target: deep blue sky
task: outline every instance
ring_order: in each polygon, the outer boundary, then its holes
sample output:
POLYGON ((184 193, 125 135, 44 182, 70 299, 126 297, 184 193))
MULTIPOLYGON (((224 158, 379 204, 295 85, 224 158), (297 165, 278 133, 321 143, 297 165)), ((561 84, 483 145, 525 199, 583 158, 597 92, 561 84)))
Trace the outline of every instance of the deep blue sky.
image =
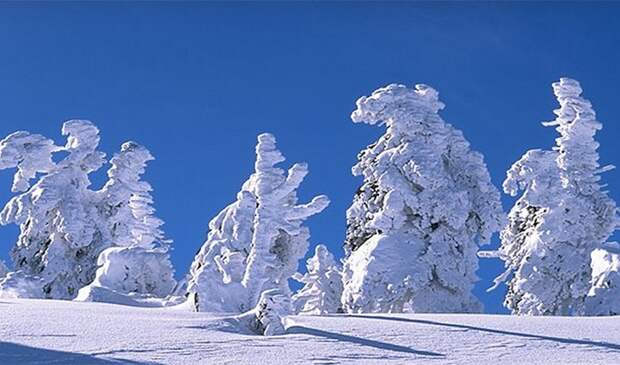
MULTIPOLYGON (((620 96, 620 4, 604 3, 435 4, 317 3, 115 3, 0 3, 0 136, 22 129, 43 134, 61 143, 60 123, 73 117, 93 120, 101 129, 103 151, 111 155, 126 140, 133 139, 147 146, 156 157, 145 178, 154 186, 157 212, 166 222, 165 231, 176 242, 172 257, 179 276, 185 273, 205 236, 208 221, 231 201, 253 168, 255 136, 262 132, 274 132, 288 163, 307 160, 311 170, 300 192, 304 199, 321 192, 329 195, 333 203, 324 213, 307 222, 312 231, 311 246, 323 241, 340 256, 345 229, 345 212, 360 181, 349 173, 359 151, 383 133, 382 128, 354 124, 348 119, 357 98, 391 82, 434 85, 447 106, 441 116, 464 132, 474 148, 484 153, 494 182, 499 187, 509 166, 528 149, 552 147, 556 131, 541 126, 539 122, 553 119, 556 103, 549 85, 563 75, 581 80, 585 96, 591 99, 605 128, 598 135, 602 163, 619 164, 620 96)), ((502 312, 503 289, 488 294, 483 291, 503 268, 499 262, 482 261, 477 290, 489 312, 502 312)), ((16 227, 0 227, 0 257, 6 258, 18 232, 16 227)), ((612 196, 620 202, 620 173, 616 170, 604 175, 612 196)), ((9 200, 12 171, 0 171, 0 203, 9 200)), ((96 187, 102 185, 104 170, 92 178, 96 187)), ((504 196, 506 211, 513 200, 504 196)))

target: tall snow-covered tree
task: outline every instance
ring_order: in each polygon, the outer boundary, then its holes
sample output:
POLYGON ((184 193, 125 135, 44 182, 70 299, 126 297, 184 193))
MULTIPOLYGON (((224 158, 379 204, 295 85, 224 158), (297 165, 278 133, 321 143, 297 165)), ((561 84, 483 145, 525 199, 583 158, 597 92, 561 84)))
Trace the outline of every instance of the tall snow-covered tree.
POLYGON ((275 165, 285 160, 276 146, 275 139, 271 134, 260 134, 256 148, 257 158, 254 172, 244 184, 236 202, 230 205, 210 222, 210 231, 207 240, 198 253, 192 265, 187 292, 199 311, 243 312, 253 308, 258 304, 260 293, 274 288, 282 295, 291 297, 287 281, 296 271, 299 260, 305 255, 308 246, 309 230, 301 224, 309 217, 323 210, 330 203, 326 196, 317 196, 309 204, 298 205, 296 190, 308 172, 306 164, 296 164, 286 173, 275 165))
POLYGON ((413 90, 403 85, 392 84, 373 92, 371 96, 360 98, 352 115, 353 122, 387 126, 387 131, 379 140, 360 153, 352 172, 356 176, 363 176, 364 181, 347 212, 346 257, 343 276, 344 283, 343 304, 348 312, 479 312, 482 306, 471 292, 477 278, 475 272, 478 267, 477 251, 480 243, 486 242, 501 226, 503 215, 498 191, 492 184, 482 155, 471 150, 462 133, 443 121, 438 113, 445 105, 438 100, 438 93, 427 85, 417 85, 413 90))
POLYGON ((341 300, 343 288, 341 271, 333 256, 325 245, 320 244, 316 246, 314 256, 307 260, 307 273, 303 275, 299 274, 294 275, 294 279, 304 284, 304 287, 299 290, 292 298, 296 313, 314 315, 321 315, 342 312, 341 300))
POLYGON ((593 279, 591 288, 585 303, 587 315, 609 316, 614 315, 620 315, 620 255, 603 249, 595 249, 592 254, 592 259, 591 266, 593 279))
POLYGON ((145 147, 131 141, 123 144, 120 153, 116 154, 110 161, 112 165, 108 172, 109 180, 98 193, 97 204, 100 217, 105 223, 105 231, 112 247, 107 248, 99 255, 98 262, 99 267, 94 282, 80 291, 78 300, 105 300, 105 296, 97 292, 111 290, 117 293, 126 294, 130 293, 163 296, 170 294, 175 284, 172 267, 168 253, 169 241, 165 239, 161 226, 164 221, 154 216, 153 200, 151 195, 152 187, 140 178, 145 172, 146 163, 154 159, 145 147))
POLYGON ((99 131, 91 122, 83 120, 71 120, 63 123, 62 134, 67 136, 67 143, 63 149, 56 148, 51 141, 36 135, 27 135, 20 131, 4 140, 14 139, 11 143, 2 146, 3 150, 13 145, 16 156, 20 155, 18 162, 4 164, 4 168, 14 166, 18 168, 13 190, 24 191, 10 200, 0 214, 0 224, 20 224, 20 236, 11 254, 15 270, 26 276, 39 276, 43 282, 43 295, 48 298, 69 299, 76 295, 78 289, 92 281, 95 273, 97 256, 105 245, 95 222, 96 211, 91 203, 92 191, 88 190, 90 183, 88 175, 103 166, 105 154, 96 150, 99 142, 99 131), (52 164, 50 154, 59 149, 69 154, 57 164, 52 164), (27 179, 35 176, 36 172, 45 173, 36 184, 28 189, 27 179), (16 136, 22 139, 18 142, 14 141, 16 136))
POLYGON ((511 210, 508 224, 501 233, 501 246, 498 255, 504 259, 508 270, 496 280, 496 284, 508 279, 508 292, 504 304, 516 314, 535 315, 584 315, 584 300, 590 288, 591 274, 590 260, 592 252, 603 245, 613 232, 618 222, 615 203, 601 190, 599 174, 609 168, 600 168, 597 153, 598 144, 594 139, 594 134, 603 127, 597 120, 590 102, 580 96, 582 89, 577 81, 564 77, 552 86, 561 107, 553 112, 558 116, 553 122, 542 123, 547 126, 555 126, 560 135, 553 151, 532 150, 527 152, 508 172, 508 176, 504 183, 504 191, 514 196, 522 189, 523 193, 511 210))

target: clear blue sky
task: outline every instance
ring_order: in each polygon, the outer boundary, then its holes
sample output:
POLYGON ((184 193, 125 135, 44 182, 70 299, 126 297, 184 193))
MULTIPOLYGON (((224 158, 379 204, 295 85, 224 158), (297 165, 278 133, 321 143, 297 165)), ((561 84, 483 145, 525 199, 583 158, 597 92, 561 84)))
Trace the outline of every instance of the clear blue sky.
MULTIPOLYGON (((275 134, 288 163, 307 161, 311 169, 300 193, 304 199, 321 192, 329 195, 333 204, 321 215, 310 220, 311 246, 323 241, 340 256, 345 229, 345 212, 360 181, 349 174, 358 152, 384 132, 381 128, 354 124, 348 119, 356 99, 387 83, 426 83, 438 89, 446 107, 441 116, 463 131, 474 147, 485 155, 494 183, 499 187, 509 166, 529 148, 549 148, 554 144, 555 130, 541 126, 539 122, 555 118, 551 111, 557 106, 549 84, 564 75, 581 80, 585 96, 591 99, 605 128, 598 135, 602 163, 620 164, 620 105, 620 4, 606 3, 433 4, 319 3, 112 3, 0 3, 0 136, 22 129, 43 134, 61 143, 60 124, 70 118, 92 119, 102 130, 102 150, 111 155, 126 140, 133 139, 147 146, 157 158, 149 167, 146 179, 154 186, 157 212, 166 222, 165 231, 176 242, 172 257, 179 276, 185 273, 204 238, 209 220, 231 201, 253 168, 255 136, 263 131, 275 134)), ((503 268, 498 261, 482 261, 477 292, 490 312, 502 312, 503 289, 488 294, 483 291, 503 268)), ((19 230, 15 227, 0 227, 0 257, 6 258, 19 230)), ((612 196, 620 202, 620 173, 616 170, 604 175, 612 196)), ((9 200, 12 171, 0 171, 0 203, 9 200)), ((101 186, 105 170, 93 177, 94 187, 101 186)), ((506 211, 513 200, 504 196, 506 211)))

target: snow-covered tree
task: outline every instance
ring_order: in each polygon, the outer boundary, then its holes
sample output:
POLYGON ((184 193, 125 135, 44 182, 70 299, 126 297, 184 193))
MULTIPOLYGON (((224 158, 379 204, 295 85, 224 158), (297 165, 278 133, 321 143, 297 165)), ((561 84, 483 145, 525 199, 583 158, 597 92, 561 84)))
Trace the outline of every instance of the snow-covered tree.
POLYGON ((214 218, 209 222, 209 231, 207 240, 198 252, 191 266, 188 282, 188 293, 197 311, 222 312, 240 312, 245 299, 243 295, 246 291, 241 283, 245 271, 247 258, 249 252, 252 239, 253 222, 257 204, 255 195, 248 190, 241 190, 237 195, 237 200, 224 209, 214 218))
POLYGON ((600 174, 609 168, 600 168, 598 161, 597 144, 593 135, 603 126, 597 121, 590 102, 580 96, 582 91, 578 81, 563 78, 552 86, 561 108, 554 111, 557 117, 553 122, 542 123, 547 126, 555 126, 560 135, 553 151, 532 150, 527 152, 509 171, 504 186, 505 192, 515 196, 521 189, 523 193, 511 210, 508 224, 501 233, 501 244, 499 255, 505 262, 508 270, 496 280, 496 284, 508 279, 508 292, 504 304, 516 314, 537 315, 578 315, 584 313, 584 300, 590 288, 591 272, 590 262, 592 252, 603 245, 613 232, 617 224, 616 205, 599 186, 600 174))
POLYGON ((91 122, 83 120, 71 120, 63 123, 62 134, 68 137, 64 148, 58 148, 50 141, 40 136, 19 132, 6 138, 2 147, 3 151, 12 150, 8 155, 19 156, 16 160, 2 158, 4 167, 18 167, 13 189, 24 192, 12 198, 0 214, 0 224, 20 224, 20 236, 11 253, 15 270, 26 276, 36 276, 43 280, 43 295, 48 298, 69 299, 76 295, 78 289, 92 281, 95 273, 97 256, 105 246, 95 222, 96 209, 90 201, 92 192, 88 188, 90 184, 88 175, 102 166, 105 155, 96 150, 99 142, 99 131, 91 122), (57 164, 52 164, 50 154, 57 150, 67 151, 68 155, 57 164), (29 188, 27 180, 35 176, 36 172, 46 172, 36 184, 29 188))
POLYGON ((586 301, 586 315, 608 316, 613 315, 620 315, 620 255, 601 249, 593 250, 591 263, 592 273, 592 286, 586 301))
POLYGON ((6 265, 4 261, 0 260, 0 280, 1 280, 6 276, 9 271, 9 270, 6 265))
POLYGON ((342 312, 341 300, 343 287, 340 269, 333 256, 325 245, 320 244, 316 246, 314 256, 307 260, 307 273, 303 275, 297 273, 294 278, 305 285, 292 297, 293 303, 296 313, 313 315, 321 315, 342 312))
POLYGON ((476 312, 481 310, 481 303, 470 293, 477 278, 475 272, 478 267, 477 251, 479 244, 486 242, 501 226, 503 215, 498 191, 492 184, 482 155, 471 150, 462 133, 443 121, 438 113, 445 105, 438 100, 438 93, 428 85, 417 85, 413 90, 402 85, 391 84, 359 99, 351 119, 356 123, 387 125, 386 133, 358 155, 359 162, 352 168, 354 176, 363 176, 364 181, 347 213, 346 257, 343 276, 344 283, 343 304, 348 312, 476 312))
POLYGON ((309 230, 302 225, 308 217, 321 211, 328 205, 329 201, 326 196, 317 196, 309 204, 298 205, 296 191, 308 171, 306 164, 295 164, 287 173, 274 165, 285 160, 275 144, 275 138, 269 134, 260 134, 256 148, 257 158, 254 172, 244 184, 236 202, 230 205, 210 222, 208 239, 198 253, 192 265, 188 287, 188 294, 198 311, 244 312, 255 307, 262 292, 271 289, 278 289, 281 294, 290 297, 288 281, 296 271, 299 260, 305 255, 308 246, 309 230))
POLYGON ((127 142, 122 145, 120 153, 116 154, 110 161, 112 165, 108 172, 109 180, 98 194, 97 203, 101 219, 105 221, 106 233, 112 247, 106 249, 99 255, 98 262, 99 267, 94 281, 80 291, 79 300, 97 300, 97 294, 92 291, 112 290, 117 293, 126 294, 130 293, 152 295, 162 297, 170 294, 175 285, 172 266, 168 254, 169 241, 165 239, 161 226, 164 221, 154 216, 153 200, 151 195, 152 187, 146 182, 141 180, 147 162, 155 159, 146 148, 134 142, 127 142))

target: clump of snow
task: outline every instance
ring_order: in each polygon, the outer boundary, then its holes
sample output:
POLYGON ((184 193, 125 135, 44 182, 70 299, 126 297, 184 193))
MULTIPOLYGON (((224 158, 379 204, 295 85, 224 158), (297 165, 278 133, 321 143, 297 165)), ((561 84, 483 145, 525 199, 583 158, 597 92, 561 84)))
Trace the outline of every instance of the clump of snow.
POLYGON ((44 280, 36 276, 29 275, 21 271, 8 272, 0 280, 0 298, 26 298, 37 299, 44 298, 43 292, 43 288, 45 284, 44 280))
POLYGON ((601 188, 599 174, 610 167, 600 168, 598 161, 598 144, 594 139, 595 132, 601 128, 590 102, 580 96, 582 89, 577 81, 563 77, 559 82, 552 85, 561 108, 553 112, 558 116, 555 120, 544 124, 557 127, 560 137, 556 139, 557 145, 552 151, 531 150, 512 166, 504 183, 504 190, 514 196, 522 189, 523 193, 511 210, 508 224, 501 234, 502 243, 499 255, 506 263, 508 270, 497 279, 495 284, 508 279, 508 292, 504 304, 516 314, 541 315, 579 315, 585 313, 584 301, 590 289, 592 274, 590 265, 591 254, 595 249, 603 247, 615 229, 618 221, 616 204, 601 188))
POLYGON ((56 146, 53 141, 37 134, 31 134, 25 131, 19 131, 9 135, 0 142, 0 169, 17 168, 14 178, 12 189, 13 192, 22 192, 27 190, 30 186, 30 180, 36 177, 36 173, 44 173, 49 172, 56 166, 52 161, 52 153, 60 150, 60 147, 56 146))
POLYGON ((100 254, 98 263, 100 267, 93 282, 87 286, 81 289, 76 300, 95 300, 99 297, 88 296, 83 293, 92 292, 92 288, 98 287, 103 288, 122 294, 141 294, 158 297, 164 297, 170 294, 175 285, 175 281, 172 274, 172 266, 167 252, 139 247, 112 247, 105 250, 100 254))
POLYGON ((285 334, 285 327, 284 320, 286 316, 292 313, 292 309, 289 295, 286 293, 282 293, 277 289, 271 289, 262 292, 259 300, 255 309, 251 311, 251 316, 250 327, 255 333, 267 336, 280 335, 285 334))
POLYGON ((294 279, 304 284, 304 287, 299 290, 292 298, 295 312, 300 314, 317 315, 322 315, 332 313, 342 313, 341 299, 343 288, 341 270, 335 260, 334 257, 325 245, 320 244, 316 246, 314 256, 307 260, 307 273, 303 275, 299 274, 294 275, 294 279))
POLYGON ((285 159, 277 148, 275 138, 269 134, 260 134, 256 148, 257 159, 254 172, 244 184, 236 202, 230 205, 209 223, 210 230, 208 238, 193 261, 188 284, 188 296, 198 311, 231 312, 235 313, 246 312, 257 305, 261 293, 271 289, 278 289, 282 295, 290 296, 288 281, 296 271, 299 260, 304 257, 308 247, 309 229, 302 225, 307 218, 322 211, 329 203, 328 197, 321 195, 306 204, 297 204, 297 189, 308 172, 307 164, 294 164, 287 173, 276 165, 285 159))
POLYGON ((620 255, 601 249, 597 249, 592 252, 592 260, 591 264, 592 270, 592 286, 586 300, 586 314, 591 315, 603 316, 620 315, 620 255))
POLYGON ((434 89, 426 85, 417 85, 413 90, 403 85, 391 84, 359 99, 351 118, 356 123, 387 125, 386 133, 376 142, 360 153, 352 172, 356 176, 363 176, 364 180, 347 212, 346 260, 344 267, 344 286, 343 303, 348 312, 476 312, 481 310, 481 305, 471 292, 477 279, 478 260, 476 253, 480 244, 488 241, 493 233, 500 229, 503 216, 498 190, 492 185, 482 154, 471 150, 462 133, 443 121, 438 113, 444 106, 434 89))

